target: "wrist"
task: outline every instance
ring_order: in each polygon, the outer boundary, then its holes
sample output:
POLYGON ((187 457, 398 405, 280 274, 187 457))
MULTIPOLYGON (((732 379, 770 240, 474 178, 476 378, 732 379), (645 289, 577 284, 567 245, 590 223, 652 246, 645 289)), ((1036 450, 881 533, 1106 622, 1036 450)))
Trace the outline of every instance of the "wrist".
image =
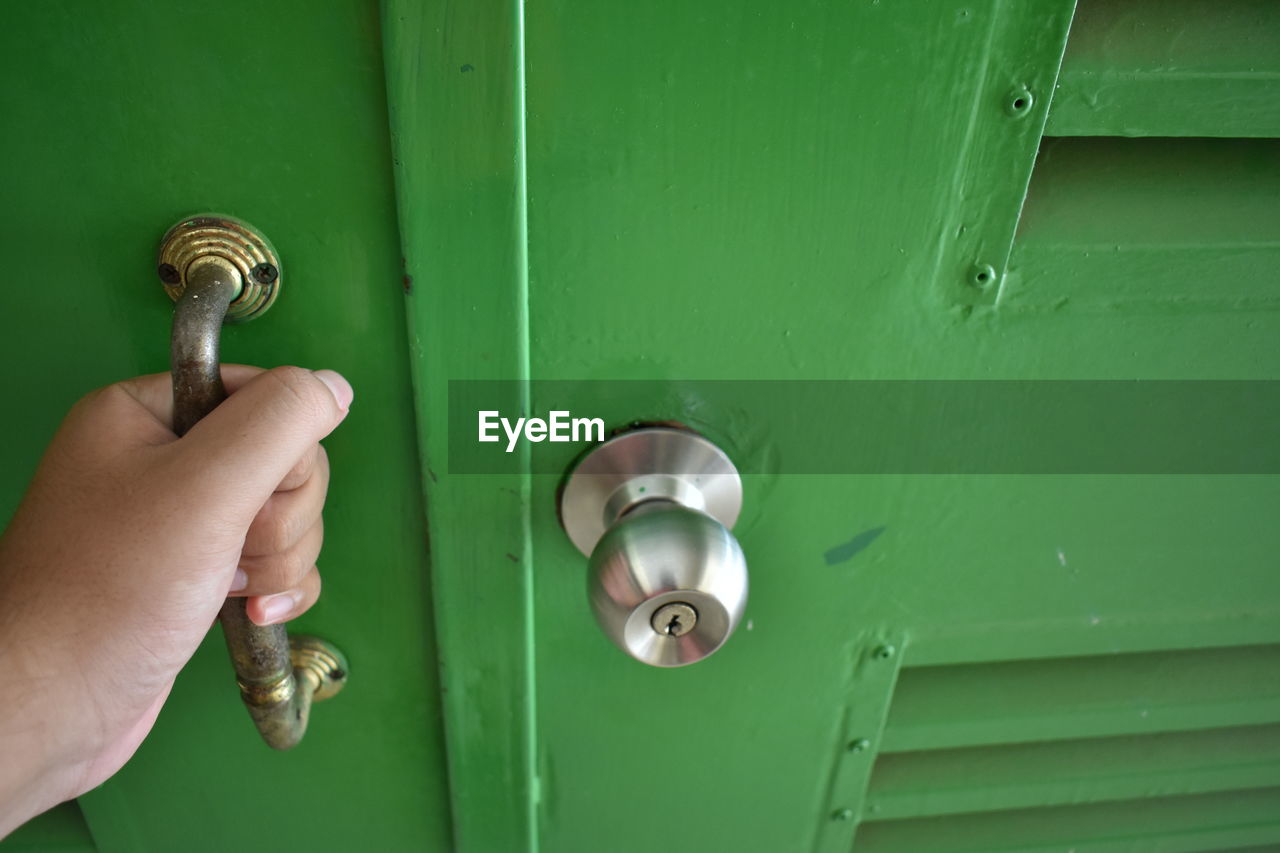
POLYGON ((75 795, 78 775, 82 770, 82 760, 77 758, 76 746, 67 735, 74 733, 63 718, 66 702, 60 699, 53 683, 66 677, 66 673, 44 668, 38 658, 7 632, 0 633, 0 754, 5 759, 0 762, 0 839, 38 814, 75 795))

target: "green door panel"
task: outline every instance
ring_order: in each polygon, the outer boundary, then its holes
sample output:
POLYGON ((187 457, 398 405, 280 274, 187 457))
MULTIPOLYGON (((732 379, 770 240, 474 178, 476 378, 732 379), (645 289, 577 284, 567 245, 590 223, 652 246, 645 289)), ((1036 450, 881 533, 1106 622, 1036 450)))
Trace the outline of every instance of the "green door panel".
POLYGON ((5 77, 0 97, 4 126, 4 255, 25 271, 0 293, 6 327, 0 338, 8 411, 0 453, 0 513, 7 518, 52 431, 71 402, 95 387, 136 373, 166 371, 170 307, 153 270, 161 234, 183 215, 212 209, 243 217, 264 229, 283 256, 284 292, 268 316, 224 333, 224 356, 230 361, 337 368, 349 377, 359 396, 346 423, 326 443, 334 471, 326 519, 323 599, 296 627, 333 639, 349 656, 353 676, 345 694, 317 709, 305 742, 291 754, 274 753, 262 744, 240 702, 222 639, 215 630, 179 680, 151 736, 121 774, 80 801, 97 848, 104 851, 268 850, 447 849, 450 836, 421 490, 417 471, 378 18, 373 4, 352 1, 325 4, 237 2, 180 6, 145 2, 21 4, 8 8, 2 35, 5 77))
MULTIPOLYGON (((1268 148, 1256 147, 1212 177, 1219 149, 1064 149, 1035 164, 1072 3, 662 3, 628 7, 561 1, 460 8, 389 1, 383 17, 403 241, 414 286, 410 324, 433 527, 435 579, 446 676, 467 698, 445 700, 454 807, 463 850, 642 851, 673 843, 700 850, 849 850, 861 824, 868 849, 930 849, 986 814, 972 839, 1017 845, 1121 837, 1183 849, 1280 836, 1274 819, 1232 829, 1264 813, 1280 780, 1272 753, 1244 766, 1232 728, 1280 722, 1266 673, 1280 638, 1276 478, 1211 475, 801 475, 785 469, 795 438, 767 431, 751 410, 718 409, 693 379, 1276 379, 1280 371, 1270 246, 1277 237, 1268 148), (554 509, 558 477, 522 461, 500 476, 456 472, 448 380, 528 379, 502 388, 511 411, 540 412, 563 405, 536 380, 612 382, 607 425, 672 418, 704 426, 748 472, 740 536, 753 572, 745 624, 714 658, 681 671, 645 669, 600 637, 584 599, 584 562, 560 530, 554 509), (1161 232, 1163 243, 1132 237, 1131 277, 1086 278, 1094 246, 1043 222, 1112 223, 1137 235, 1144 219, 1176 221, 1208 185, 1207 200, 1239 215, 1210 223, 1237 236, 1248 224, 1255 253, 1161 232), (975 672, 973 706, 990 709, 989 730, 1019 733, 1040 748, 1022 755, 940 701, 915 742, 911 697, 939 691, 975 672), (970 756, 992 773, 958 792, 894 788, 900 754, 927 780, 970 756), (1158 298, 1159 277, 1184 261, 1181 282, 1208 276, 1225 257, 1233 263, 1222 300, 1158 298), (1081 782, 1069 762, 1126 737, 1131 757, 1187 748, 1184 762, 1099 766, 1081 782), (1030 696, 1056 696, 1096 672, 1094 705, 1001 704, 1011 672, 1030 696), (853 558, 831 564, 825 554, 879 527, 884 532, 853 558), (506 714, 508 729, 478 749, 474 729, 506 714), (1037 217, 1013 239, 1029 178, 1037 217), (466 628, 493 613, 507 630, 480 638, 466 628), (1101 177, 1052 191, 1095 158, 1101 177), (1011 116, 1006 96, 1027 87, 1034 106, 1011 116), (1144 836, 1123 812, 1168 818, 1144 836), (1163 672, 1187 689, 1157 696, 1148 687, 1163 672), (1045 772, 1037 788, 1009 780, 1037 763, 1045 772), (531 541, 510 539, 514 525, 528 525, 531 541), (1055 830, 1034 833, 1039 808, 1055 830), (1124 278, 1119 300, 1102 288, 1124 278)), ((871 417, 832 424, 853 442, 886 426, 871 417)), ((580 447, 559 453, 565 471, 580 447)))
POLYGON ((7 853, 81 853, 97 849, 81 809, 75 800, 62 804, 18 828, 0 843, 0 848, 7 853))
MULTIPOLYGON (((304 850, 609 851, 1199 850, 1280 843, 1280 526, 1280 477, 1179 469, 1180 473, 816 473, 766 385, 729 404, 702 380, 944 380, 979 394, 977 380, 1280 380, 1280 177, 1265 64, 1279 26, 1266 4, 1079 0, 836 0, 603 3, 596 0, 340 0, 161 9, 135 0, 102 7, 62 1, 14 7, 4 34, 5 254, 30 270, 4 291, 7 363, 7 392, 24 406, 0 444, 0 517, 8 517, 63 411, 90 387, 165 367, 169 308, 151 267, 156 240, 179 216, 209 208, 248 218, 270 235, 285 260, 285 292, 266 318, 225 332, 227 360, 339 368, 358 394, 349 421, 327 442, 333 465, 323 599, 297 626, 336 641, 352 659, 350 687, 316 712, 307 741, 293 754, 267 751, 242 711, 217 634, 199 651, 137 758, 104 787, 20 830, 0 850, 304 850), (611 646, 596 627, 585 597, 585 562, 558 525, 555 492, 582 445, 521 446, 501 473, 469 473, 458 454, 472 438, 466 390, 482 379, 505 415, 561 408, 563 388, 598 401, 609 428, 673 419, 704 429, 744 470, 745 509, 736 529, 751 568, 751 600, 739 631, 709 660, 676 671, 644 667, 611 646)), ((808 412, 849 446, 895 444, 894 418, 872 410, 839 417, 819 399, 808 412)), ((931 431, 1019 437, 1016 412, 922 412, 931 431)), ((1047 444, 1080 425, 1043 426, 1047 444)))

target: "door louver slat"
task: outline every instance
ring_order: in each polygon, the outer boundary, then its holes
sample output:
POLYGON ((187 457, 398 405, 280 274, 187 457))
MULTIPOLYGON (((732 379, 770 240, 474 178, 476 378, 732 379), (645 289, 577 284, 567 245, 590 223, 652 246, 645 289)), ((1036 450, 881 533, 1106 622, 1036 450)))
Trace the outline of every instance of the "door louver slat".
POLYGON ((1063 658, 905 667, 900 674, 862 812, 855 849, 904 851, 1033 850, 1200 850, 1280 841, 1280 644, 1063 658))
POLYGON ((977 745, 1055 740, 1280 722, 1280 645, 1262 646, 913 668, 901 672, 881 752, 951 748, 977 745), (1274 679, 1258 678, 1263 671, 1277 674, 1274 679))
POLYGON ((968 811, 1000 810, 1179 794, 1203 793, 1280 785, 1280 724, 1000 746, 884 754, 876 765, 875 787, 867 807, 869 816, 882 820, 968 811))
POLYGON ((1280 137, 1280 6, 1271 0, 1079 0, 1045 132, 1048 136, 1280 137))
POLYGON ((996 853, 1000 851, 1073 851, 1077 853, 1129 853, 1133 851, 1206 851, 1272 843, 1280 839, 1280 787, 1246 791, 997 812, 865 824, 860 828, 856 845, 857 853, 913 853, 918 850, 933 853, 996 853))

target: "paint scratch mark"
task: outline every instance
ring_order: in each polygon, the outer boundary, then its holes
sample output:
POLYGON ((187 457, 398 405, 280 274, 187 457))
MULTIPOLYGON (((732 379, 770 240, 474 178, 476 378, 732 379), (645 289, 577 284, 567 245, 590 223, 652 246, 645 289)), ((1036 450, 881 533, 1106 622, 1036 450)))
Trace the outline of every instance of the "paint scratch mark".
POLYGON ((1061 566, 1066 567, 1067 565, 1067 561, 1064 550, 1060 547, 1057 551, 1057 557, 1059 562, 1061 566))
POLYGON ((888 527, 882 526, 867 530, 854 536, 851 540, 828 550, 824 555, 825 562, 829 566, 847 561, 871 545, 888 527))

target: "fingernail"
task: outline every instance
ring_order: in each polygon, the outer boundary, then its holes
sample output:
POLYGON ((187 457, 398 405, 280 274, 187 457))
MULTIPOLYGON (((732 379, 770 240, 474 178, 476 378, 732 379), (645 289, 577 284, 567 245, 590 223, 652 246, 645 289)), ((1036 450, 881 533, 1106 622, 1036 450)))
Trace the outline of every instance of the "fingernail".
POLYGON ((236 592, 244 590, 248 585, 248 577, 246 572, 241 569, 236 569, 230 589, 231 592, 236 592))
POLYGON ((354 396, 354 392, 351 386, 344 377, 332 370, 324 369, 312 371, 316 377, 327 386, 334 397, 340 409, 345 410, 349 408, 354 396))
POLYGON ((294 594, 286 592, 264 598, 262 602, 262 611, 264 615, 264 624, 274 624, 283 620, 289 616, 297 605, 297 599, 294 594))

